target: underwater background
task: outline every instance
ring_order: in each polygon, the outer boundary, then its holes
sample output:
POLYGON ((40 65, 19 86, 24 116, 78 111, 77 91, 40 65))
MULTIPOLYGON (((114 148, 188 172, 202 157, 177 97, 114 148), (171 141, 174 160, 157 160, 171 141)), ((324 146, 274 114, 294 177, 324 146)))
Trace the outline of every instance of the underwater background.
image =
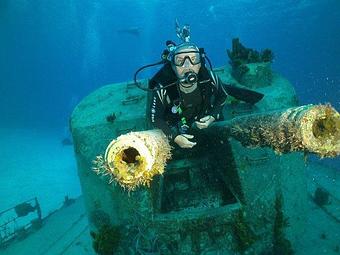
MULTIPOLYGON (((132 80, 135 71, 143 65, 159 61, 167 39, 178 42, 175 32, 175 20, 191 26, 191 40, 204 48, 215 67, 226 65, 229 61, 226 50, 231 48, 232 38, 238 37, 246 47, 261 50, 269 47, 274 53, 273 70, 280 73, 294 85, 300 104, 316 103, 329 103, 339 111, 340 107, 340 0, 232 0, 171 1, 151 0, 147 1, 85 0, 61 0, 55 1, 33 0, 0 0, 0 211, 32 197, 38 196, 44 215, 61 206, 65 196, 75 197, 81 194, 72 147, 62 143, 65 138, 70 138, 68 126, 70 114, 80 100, 96 89, 106 84, 132 80)), ((321 160, 320 162, 340 170, 340 159, 321 160)), ((157 69, 150 69, 140 74, 141 78, 150 77, 157 69)))

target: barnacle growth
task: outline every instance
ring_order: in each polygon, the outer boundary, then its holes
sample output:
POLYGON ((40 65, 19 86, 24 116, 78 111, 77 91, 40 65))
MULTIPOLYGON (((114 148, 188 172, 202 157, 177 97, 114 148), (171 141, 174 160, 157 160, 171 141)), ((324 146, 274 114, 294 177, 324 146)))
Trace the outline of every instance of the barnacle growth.
POLYGON ((129 190, 134 190, 138 185, 149 186, 154 176, 163 173, 167 161, 170 157, 170 153, 171 147, 164 133, 159 130, 150 130, 148 131, 132 132, 120 136, 109 144, 105 152, 104 156, 97 156, 96 160, 93 162, 95 166, 93 169, 97 174, 110 175, 110 184, 114 181, 118 182, 123 188, 127 188, 129 190))
POLYGON ((335 156, 340 155, 340 114, 333 108, 329 105, 324 106, 318 105, 309 112, 309 114, 304 117, 305 123, 306 123, 303 135, 304 138, 309 140, 309 146, 322 155, 329 156, 335 156))
POLYGON ((263 147, 267 146, 273 148, 278 153, 285 153, 295 151, 301 151, 314 153, 322 157, 334 157, 340 155, 340 114, 333 108, 329 105, 305 105, 303 106, 295 107, 280 111, 250 115, 233 119, 229 125, 230 131, 230 135, 241 142, 244 146, 258 146, 263 147))

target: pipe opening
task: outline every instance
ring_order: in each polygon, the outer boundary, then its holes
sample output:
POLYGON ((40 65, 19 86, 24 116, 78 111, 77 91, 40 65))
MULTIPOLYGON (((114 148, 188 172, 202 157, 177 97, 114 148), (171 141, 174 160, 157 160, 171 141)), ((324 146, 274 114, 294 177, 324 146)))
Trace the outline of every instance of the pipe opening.
POLYGON ((326 117, 315 120, 312 128, 314 137, 319 138, 317 139, 323 138, 336 137, 340 137, 340 120, 338 117, 334 116, 326 116, 326 117))
POLYGON ((123 150, 122 155, 122 160, 128 164, 135 164, 139 163, 138 159, 140 155, 138 151, 134 148, 132 147, 126 148, 128 149, 123 150))

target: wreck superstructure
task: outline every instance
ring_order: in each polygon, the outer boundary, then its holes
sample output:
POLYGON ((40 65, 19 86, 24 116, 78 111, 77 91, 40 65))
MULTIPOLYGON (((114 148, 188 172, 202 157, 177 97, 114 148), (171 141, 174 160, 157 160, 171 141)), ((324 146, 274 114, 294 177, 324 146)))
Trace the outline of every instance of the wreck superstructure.
MULTIPOLYGON (((98 253, 105 254, 105 250, 110 244, 100 246, 104 240, 110 240, 115 246, 115 254, 139 254, 143 252, 158 254, 214 254, 218 251, 222 251, 226 254, 235 254, 245 252, 252 254, 259 254, 278 249, 290 252, 303 232, 307 207, 306 202, 307 192, 306 187, 304 153, 300 152, 282 154, 270 148, 250 148, 232 137, 226 139, 216 132, 214 137, 208 136, 209 132, 198 134, 199 141, 207 141, 209 146, 199 146, 192 150, 172 150, 172 158, 168 162, 163 174, 155 175, 149 186, 139 186, 132 190, 125 189, 108 175, 98 176, 93 169, 93 161, 99 155, 103 154, 112 140, 131 131, 142 131, 152 129, 148 118, 151 95, 139 90, 134 83, 126 82, 104 86, 83 99, 73 112, 71 120, 71 130, 73 135, 79 175, 94 242, 98 253)), ((298 102, 293 86, 284 77, 272 71, 269 62, 245 63, 248 69, 238 81, 234 79, 232 67, 226 66, 214 70, 223 82, 253 89, 266 95, 258 104, 252 105, 230 98, 224 108, 224 116, 226 120, 274 111, 279 111, 298 106, 298 102)), ((147 87, 147 79, 141 82, 147 87)))

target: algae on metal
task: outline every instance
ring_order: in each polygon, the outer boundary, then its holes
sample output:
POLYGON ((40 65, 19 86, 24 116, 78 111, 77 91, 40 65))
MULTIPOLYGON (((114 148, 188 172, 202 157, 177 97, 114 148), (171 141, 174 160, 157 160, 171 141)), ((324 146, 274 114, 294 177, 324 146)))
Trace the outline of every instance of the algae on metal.
POLYGON ((294 254, 291 243, 290 242, 285 236, 285 230, 289 225, 288 218, 284 217, 283 210, 283 198, 281 193, 280 193, 276 195, 275 206, 275 218, 273 228, 273 254, 291 255, 294 254))
POLYGON ((98 232, 91 231, 91 236, 93 239, 93 247, 96 253, 100 255, 112 255, 119 246, 120 241, 121 239, 121 235, 120 231, 119 226, 115 226, 104 224, 106 225, 102 225, 99 229, 98 232))
POLYGON ((233 235, 235 243, 235 250, 238 252, 242 253, 246 251, 249 248, 258 240, 258 238, 251 228, 249 224, 246 220, 244 216, 245 212, 241 209, 240 208, 235 216, 235 220, 232 227, 233 231, 233 235))

